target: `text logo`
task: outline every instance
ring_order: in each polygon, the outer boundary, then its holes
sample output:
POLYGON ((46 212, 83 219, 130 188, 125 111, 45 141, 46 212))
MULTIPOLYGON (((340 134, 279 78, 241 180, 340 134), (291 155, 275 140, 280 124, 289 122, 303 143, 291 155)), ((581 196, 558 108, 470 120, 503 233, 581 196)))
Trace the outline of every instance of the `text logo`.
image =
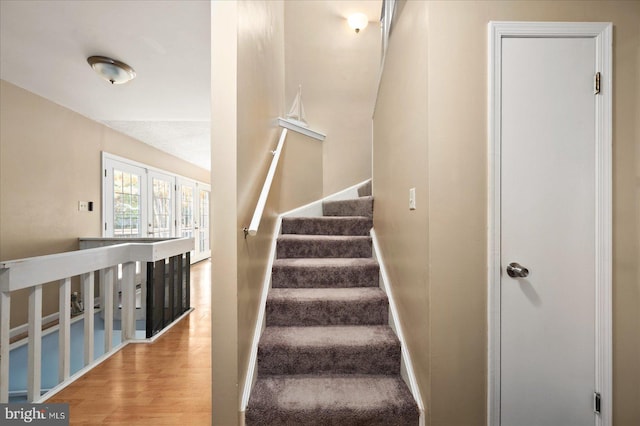
POLYGON ((33 404, 13 403, 11 404, 0 404, 0 424, 9 426, 16 425, 63 426, 69 426, 69 404, 33 404))

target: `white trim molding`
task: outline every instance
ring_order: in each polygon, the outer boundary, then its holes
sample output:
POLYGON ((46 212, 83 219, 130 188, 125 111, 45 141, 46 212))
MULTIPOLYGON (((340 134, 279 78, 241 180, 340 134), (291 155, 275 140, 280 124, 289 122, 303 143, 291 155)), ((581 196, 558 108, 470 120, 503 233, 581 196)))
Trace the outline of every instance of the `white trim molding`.
POLYGON ((595 358, 596 377, 595 390, 601 394, 601 414, 595 416, 595 426, 610 426, 612 422, 612 156, 612 24, 592 22, 587 23, 569 22, 489 22, 488 27, 488 192, 488 319, 488 362, 487 425, 500 426, 500 277, 501 271, 500 248, 501 150, 501 87, 502 39, 507 38, 542 37, 577 37, 594 38, 596 46, 596 68, 601 74, 601 90, 596 99, 596 206, 596 221, 595 225, 596 239, 596 307, 595 358))
POLYGON ((401 344, 401 375, 409 388, 418 406, 420 415, 419 420, 419 426, 424 426, 426 422, 424 405, 413 367, 413 362, 407 346, 403 330, 399 318, 398 310, 392 293, 390 289, 391 282, 387 272, 375 230, 373 228, 370 233, 372 240, 373 252, 373 256, 379 264, 380 272, 380 286, 387 296, 389 303, 389 319, 390 325, 396 334, 401 344))
POLYGON ((300 125, 292 120, 284 118, 279 117, 277 120, 279 126, 299 133, 315 139, 323 142, 327 135, 320 132, 300 125))

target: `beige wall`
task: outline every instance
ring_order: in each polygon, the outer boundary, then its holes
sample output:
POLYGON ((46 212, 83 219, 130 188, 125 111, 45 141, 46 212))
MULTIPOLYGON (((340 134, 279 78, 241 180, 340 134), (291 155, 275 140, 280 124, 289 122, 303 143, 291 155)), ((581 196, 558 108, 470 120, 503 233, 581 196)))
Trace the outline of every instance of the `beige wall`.
POLYGON ((614 122, 613 139, 614 223, 614 424, 623 426, 640 423, 640 290, 640 211, 638 183, 640 176, 640 2, 587 1, 549 2, 487 1, 442 1, 416 2, 408 1, 393 35, 374 121, 374 195, 376 199, 375 225, 390 272, 417 373, 428 411, 428 424, 453 426, 484 423, 486 415, 486 295, 487 103, 487 57, 486 34, 488 20, 610 21, 614 23, 614 122), (418 220, 407 211, 406 194, 409 186, 415 186, 418 194, 418 220), (424 267, 421 271, 410 265, 417 257, 424 267), (414 116, 406 118, 406 111, 416 111, 414 116), (429 304, 415 302, 415 295, 429 304), (406 138, 397 138, 403 134, 414 135, 406 138))
POLYGON ((237 71, 238 7, 237 2, 211 2, 211 13, 212 127, 211 157, 212 205, 211 241, 212 251, 211 306, 212 331, 212 425, 238 425, 238 347, 237 262, 239 237, 237 199, 237 71))
POLYGON ((378 78, 380 55, 380 36, 378 20, 380 15, 381 1, 285 1, 285 72, 286 76, 285 101, 287 112, 296 94, 299 83, 303 86, 303 101, 310 127, 328 135, 323 144, 323 195, 329 195, 371 177, 371 116, 378 78), (370 25, 358 34, 348 27, 345 17, 354 12, 364 12, 370 17, 370 25))
MULTIPOLYGON (((200 181, 209 182, 209 172, 119 133, 103 125, 2 80, 0 84, 0 259, 7 260, 74 250, 78 248, 77 237, 101 237, 101 150, 135 160, 200 181), (79 200, 94 202, 94 212, 78 212, 79 200)), ((15 326, 25 323, 27 315, 26 292, 17 292, 12 295, 11 324, 15 326)), ((43 315, 58 311, 57 286, 44 286, 43 315)))
POLYGON ((275 118, 282 114, 284 86, 284 44, 283 33, 284 5, 282 1, 265 1, 239 2, 238 11, 237 136, 237 176, 238 210, 236 227, 238 242, 237 284, 238 306, 238 343, 239 383, 241 388, 244 383, 261 296, 261 290, 264 279, 279 202, 278 193, 274 192, 268 201, 258 233, 255 237, 245 239, 241 229, 250 223, 273 156, 270 151, 275 149, 281 130, 275 123, 275 118))
POLYGON ((426 2, 408 2, 390 40, 374 118, 373 135, 373 193, 375 198, 374 217, 374 228, 379 239, 383 257, 393 284, 392 291, 398 308, 414 362, 415 371, 423 397, 428 400, 429 384, 429 278, 428 274, 429 244, 428 196, 427 103, 427 12, 426 2), (412 211, 408 209, 409 188, 416 188, 416 210, 412 211))
POLYGON ((289 131, 257 236, 245 238, 242 229, 249 225, 272 158, 270 151, 275 149, 282 129, 277 127, 275 119, 283 114, 284 74, 284 2, 265 0, 246 2, 213 2, 212 7, 212 178, 213 219, 212 226, 212 347, 213 424, 226 426, 238 423, 241 399, 269 256, 269 252, 278 213, 320 198, 322 191, 322 144, 289 131))

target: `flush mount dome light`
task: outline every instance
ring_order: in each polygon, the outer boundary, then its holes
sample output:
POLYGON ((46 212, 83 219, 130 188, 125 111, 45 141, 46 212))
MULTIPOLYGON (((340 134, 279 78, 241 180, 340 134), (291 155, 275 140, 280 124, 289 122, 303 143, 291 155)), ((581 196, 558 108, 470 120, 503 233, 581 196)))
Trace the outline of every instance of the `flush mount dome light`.
POLYGON ((363 13, 356 13, 348 16, 348 23, 350 27, 358 33, 368 25, 368 17, 363 13))
POLYGON ((112 84, 123 84, 135 78, 136 74, 132 67, 120 61, 102 56, 90 56, 87 60, 96 73, 112 84))

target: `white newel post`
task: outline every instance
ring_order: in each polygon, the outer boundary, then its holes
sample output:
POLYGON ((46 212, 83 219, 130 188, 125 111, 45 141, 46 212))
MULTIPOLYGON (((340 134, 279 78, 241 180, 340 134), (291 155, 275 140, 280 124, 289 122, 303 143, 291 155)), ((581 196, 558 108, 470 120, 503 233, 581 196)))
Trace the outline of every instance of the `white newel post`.
POLYGON ((42 324, 42 285, 38 285, 30 288, 29 301, 28 330, 28 366, 27 397, 28 401, 32 402, 40 398, 41 388, 41 370, 42 324))
POLYGON ((93 362, 94 348, 94 273, 92 272, 81 275, 83 297, 84 313, 84 366, 88 365, 93 362))
POLYGON ((122 304, 121 314, 122 326, 122 331, 123 341, 131 340, 135 338, 136 325, 135 286, 135 262, 129 262, 122 265, 122 304))
MULTIPOLYGON (((11 297, 9 292, 0 291, 0 403, 8 403, 9 377, 9 363, 10 329, 10 303, 11 297)), ((3 271, 3 273, 8 275, 9 271, 3 271)))
POLYGON ((70 374, 70 328, 71 306, 71 278, 66 278, 60 281, 59 288, 59 336, 58 334, 59 347, 58 380, 60 383, 69 378, 70 374))

